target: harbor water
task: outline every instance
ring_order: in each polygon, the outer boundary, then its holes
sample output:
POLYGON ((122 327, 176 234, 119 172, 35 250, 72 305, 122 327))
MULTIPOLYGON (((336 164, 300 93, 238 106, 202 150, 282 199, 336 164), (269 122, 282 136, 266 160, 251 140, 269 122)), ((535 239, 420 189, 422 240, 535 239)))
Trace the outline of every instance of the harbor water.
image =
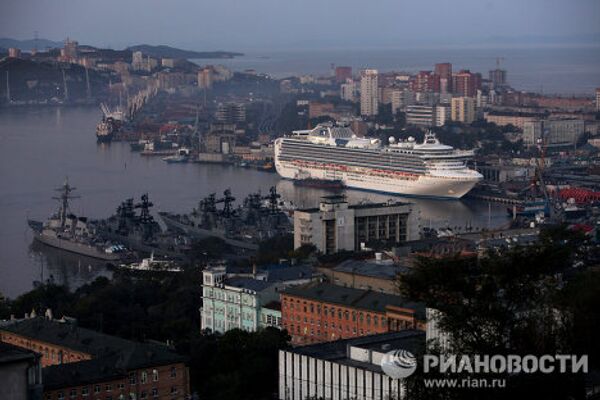
MULTIPOLYGON (((202 197, 214 192, 220 194, 229 187, 239 203, 248 194, 259 190, 266 195, 271 186, 276 186, 284 199, 302 207, 316 206, 320 197, 329 193, 319 189, 293 186, 292 182, 281 180, 277 174, 229 166, 198 164, 167 164, 158 157, 144 157, 130 151, 128 143, 97 144, 94 132, 101 113, 97 107, 16 108, 0 110, 0 293, 12 298, 31 289, 36 282, 52 279, 56 282, 75 288, 100 276, 111 276, 104 264, 84 257, 49 248, 33 242, 33 237, 27 224, 27 218, 44 220, 58 208, 54 189, 60 186, 67 177, 80 197, 72 202, 72 212, 92 218, 104 218, 112 214, 121 201, 129 197, 138 198, 148 192, 155 211, 189 212, 202 197)), ((428 227, 463 227, 467 225, 479 227, 498 227, 507 223, 506 206, 471 200, 440 200, 406 199, 397 196, 395 200, 412 202, 420 216, 421 225, 428 227)), ((349 190, 345 192, 352 203, 365 200, 386 201, 394 196, 349 190)))

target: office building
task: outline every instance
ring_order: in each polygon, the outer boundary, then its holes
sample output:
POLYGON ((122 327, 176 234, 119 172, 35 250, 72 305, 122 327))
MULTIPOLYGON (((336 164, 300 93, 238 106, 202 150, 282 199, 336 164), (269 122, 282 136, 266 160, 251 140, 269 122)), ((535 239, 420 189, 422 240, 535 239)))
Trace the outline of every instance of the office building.
POLYGON ((185 400, 190 395, 189 376, 184 357, 180 356, 165 345, 134 342, 76 326, 74 322, 53 319, 49 316, 31 318, 15 321, 0 327, 0 341, 24 349, 31 350, 41 355, 43 391, 45 400, 62 400, 67 399, 80 400, 101 398, 130 399, 185 400))
POLYGON ((374 69, 366 69, 361 72, 361 84, 360 105, 361 115, 366 116, 374 116, 378 114, 379 99, 378 90, 378 71, 374 69))
POLYGON ((345 82, 349 79, 352 79, 352 68, 348 66, 337 66, 335 69, 335 76, 336 82, 340 83, 345 82))
POLYGON ((281 292, 281 302, 282 324, 292 337, 292 343, 297 344, 317 343, 381 333, 411 329, 425 329, 425 309, 424 304, 406 301, 399 296, 368 290, 339 286, 328 283, 320 283, 304 286, 300 286, 289 288, 281 292))
POLYGON ((349 205, 344 196, 333 195, 322 198, 318 208, 302 209, 294 211, 294 247, 298 248, 306 244, 312 244, 321 252, 325 254, 332 254, 343 250, 356 251, 362 249, 362 244, 372 241, 391 241, 397 243, 415 239, 419 237, 417 215, 413 211, 413 205, 409 203, 394 202, 384 203, 372 203, 349 205))
POLYGON ((331 399, 394 400, 409 399, 406 386, 402 379, 395 379, 383 372, 381 362, 384 355, 393 350, 405 350, 413 354, 418 354, 424 350, 426 340, 424 332, 407 330, 364 337, 310 345, 283 350, 279 351, 279 400, 331 399))
POLYGON ((430 127, 434 126, 435 112, 435 107, 430 105, 407 105, 405 113, 406 119, 406 123, 412 125, 424 127, 430 127))
POLYGON ((535 146, 539 144, 541 139, 545 146, 553 147, 558 146, 575 146, 579 140, 583 135, 585 131, 585 120, 580 120, 572 119, 570 120, 545 120, 530 122, 525 122, 523 130, 523 144, 530 146, 535 146))
POLYGON ((461 122, 466 124, 470 124, 474 121, 476 117, 475 110, 475 99, 468 97, 456 97, 451 99, 451 119, 454 121, 461 122))

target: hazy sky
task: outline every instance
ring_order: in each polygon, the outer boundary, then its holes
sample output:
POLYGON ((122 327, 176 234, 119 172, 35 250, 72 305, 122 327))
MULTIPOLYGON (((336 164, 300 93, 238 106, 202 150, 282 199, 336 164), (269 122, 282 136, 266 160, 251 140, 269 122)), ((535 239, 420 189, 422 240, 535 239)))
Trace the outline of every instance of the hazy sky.
POLYGON ((42 38, 61 40, 68 36, 89 45, 120 47, 141 43, 174 45, 197 50, 229 50, 342 47, 350 48, 385 47, 410 47, 422 45, 457 45, 504 42, 508 38, 569 37, 572 42, 584 36, 600 34, 600 0, 329 0, 50 0, 0 0, 0 37, 31 38, 36 30, 42 38))

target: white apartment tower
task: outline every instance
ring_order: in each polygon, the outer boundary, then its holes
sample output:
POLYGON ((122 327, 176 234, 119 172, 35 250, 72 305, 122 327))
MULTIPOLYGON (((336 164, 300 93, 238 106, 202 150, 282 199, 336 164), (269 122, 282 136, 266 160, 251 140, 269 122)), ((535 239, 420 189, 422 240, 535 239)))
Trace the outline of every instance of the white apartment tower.
POLYGON ((372 116, 377 115, 378 111, 378 71, 374 69, 366 69, 361 72, 361 90, 360 101, 361 115, 366 116, 372 116))

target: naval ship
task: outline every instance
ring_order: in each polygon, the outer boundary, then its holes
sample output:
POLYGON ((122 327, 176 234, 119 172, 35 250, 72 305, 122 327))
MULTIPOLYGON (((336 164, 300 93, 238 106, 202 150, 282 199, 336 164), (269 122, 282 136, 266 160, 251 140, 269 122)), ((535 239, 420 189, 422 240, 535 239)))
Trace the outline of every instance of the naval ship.
POLYGON ((60 202, 60 206, 56 213, 50 216, 46 222, 37 221, 28 219, 28 224, 32 228, 35 240, 52 247, 93 258, 108 261, 119 261, 124 254, 124 247, 117 245, 111 245, 99 238, 95 231, 94 227, 89 224, 86 217, 79 217, 71 213, 69 206, 69 200, 80 197, 72 194, 75 188, 69 185, 68 181, 65 181, 62 187, 56 189, 61 195, 52 198, 60 202))
POLYGON ((231 246, 239 249, 253 251, 258 249, 259 242, 284 233, 291 232, 292 228, 289 216, 281 208, 280 196, 274 186, 266 196, 256 193, 248 195, 240 206, 234 207, 235 198, 229 189, 225 190, 222 198, 217 198, 215 192, 200 201, 198 206, 189 214, 182 215, 164 212, 158 214, 169 229, 176 232, 182 232, 192 237, 199 239, 214 237, 220 238, 231 246), (217 207, 222 204, 222 208, 217 207))
POLYGON ((294 131, 292 135, 276 139, 274 144, 275 160, 275 168, 281 177, 296 180, 301 176, 319 180, 327 180, 339 182, 345 187, 403 195, 448 198, 460 198, 470 191, 483 176, 476 171, 467 167, 467 162, 475 153, 471 150, 457 150, 450 146, 441 143, 432 132, 426 134, 422 143, 418 143, 411 137, 404 141, 396 142, 394 137, 389 137, 389 145, 384 146, 379 138, 359 138, 346 126, 328 123, 319 125, 311 130, 294 131))

